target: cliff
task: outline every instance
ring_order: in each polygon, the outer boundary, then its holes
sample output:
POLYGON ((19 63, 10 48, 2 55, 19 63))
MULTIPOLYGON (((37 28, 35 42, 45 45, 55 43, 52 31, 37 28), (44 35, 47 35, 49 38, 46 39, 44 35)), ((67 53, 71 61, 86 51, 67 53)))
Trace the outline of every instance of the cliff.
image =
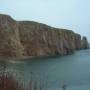
POLYGON ((66 55, 74 53, 75 50, 78 50, 82 48, 87 48, 83 46, 85 45, 86 47, 88 40, 87 42, 85 37, 83 40, 83 44, 81 44, 82 40, 81 39, 81 35, 77 34, 70 30, 62 29, 51 27, 47 25, 31 21, 17 21, 13 20, 10 16, 6 15, 4 15, 0 14, 0 58, 18 58, 30 56, 44 56, 61 55, 66 55))
POLYGON ((89 48, 89 44, 87 39, 84 35, 83 37, 81 43, 83 49, 88 49, 89 48))

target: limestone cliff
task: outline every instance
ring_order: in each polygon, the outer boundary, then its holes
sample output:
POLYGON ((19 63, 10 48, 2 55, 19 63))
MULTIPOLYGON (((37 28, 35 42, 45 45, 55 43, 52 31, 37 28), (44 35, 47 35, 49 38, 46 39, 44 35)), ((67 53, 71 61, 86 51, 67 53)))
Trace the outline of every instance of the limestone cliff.
POLYGON ((88 41, 86 41, 85 37, 83 40, 83 44, 80 42, 82 42, 81 37, 79 34, 77 34, 70 30, 62 29, 51 27, 47 25, 31 21, 17 21, 13 20, 10 16, 6 15, 4 15, 0 14, 0 58, 20 58, 26 56, 43 56, 60 55, 66 55, 71 54, 76 50, 78 50, 82 48, 86 48, 83 46, 86 46, 88 41))

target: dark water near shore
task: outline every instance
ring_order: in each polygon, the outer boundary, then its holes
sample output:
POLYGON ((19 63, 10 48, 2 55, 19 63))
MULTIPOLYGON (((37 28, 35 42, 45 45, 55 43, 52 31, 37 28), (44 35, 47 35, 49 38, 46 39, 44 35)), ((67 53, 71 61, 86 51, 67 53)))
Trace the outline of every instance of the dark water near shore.
MULTIPOLYGON (((0 62, 0 65, 5 64, 6 68, 6 71, 8 71, 12 73, 16 76, 17 76, 18 79, 23 80, 27 82, 31 79, 31 75, 32 77, 32 79, 35 80, 40 81, 46 85, 45 87, 49 90, 62 90, 61 88, 62 84, 66 84, 67 86, 66 90, 89 90, 90 88, 90 50, 83 50, 75 52, 75 54, 61 57, 45 58, 29 60, 14 62, 16 61, 10 61, 0 62), (32 75, 31 73, 32 71, 32 75)), ((1 65, 0 67, 2 67, 1 65)))

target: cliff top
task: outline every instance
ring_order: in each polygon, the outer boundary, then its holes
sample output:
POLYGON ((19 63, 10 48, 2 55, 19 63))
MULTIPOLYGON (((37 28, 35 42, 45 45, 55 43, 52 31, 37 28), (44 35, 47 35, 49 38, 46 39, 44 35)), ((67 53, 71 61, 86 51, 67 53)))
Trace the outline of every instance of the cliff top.
POLYGON ((46 24, 40 23, 41 22, 31 21, 20 21, 14 20, 11 16, 4 14, 0 14, 0 21, 3 21, 3 23, 6 19, 8 22, 12 20, 13 21, 18 21, 16 22, 24 25, 31 25, 43 27, 51 28, 57 30, 64 30, 66 32, 71 31, 73 34, 73 31, 71 30, 59 28, 53 27, 46 24))

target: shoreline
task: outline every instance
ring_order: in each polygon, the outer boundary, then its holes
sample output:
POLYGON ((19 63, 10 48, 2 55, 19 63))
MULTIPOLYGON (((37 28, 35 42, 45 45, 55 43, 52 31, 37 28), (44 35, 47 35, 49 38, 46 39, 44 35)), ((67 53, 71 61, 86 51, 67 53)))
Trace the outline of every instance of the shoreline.
MULTIPOLYGON (((82 49, 80 50, 75 50, 74 53, 65 55, 52 55, 40 56, 27 56, 16 58, 6 58, 8 59, 4 58, 0 59, 0 61, 24 61, 29 59, 32 60, 40 59, 44 58, 42 59, 50 58, 54 58, 66 56, 72 55, 76 52, 83 50, 82 49)), ((84 49, 85 50, 90 50, 90 49, 84 49)))

